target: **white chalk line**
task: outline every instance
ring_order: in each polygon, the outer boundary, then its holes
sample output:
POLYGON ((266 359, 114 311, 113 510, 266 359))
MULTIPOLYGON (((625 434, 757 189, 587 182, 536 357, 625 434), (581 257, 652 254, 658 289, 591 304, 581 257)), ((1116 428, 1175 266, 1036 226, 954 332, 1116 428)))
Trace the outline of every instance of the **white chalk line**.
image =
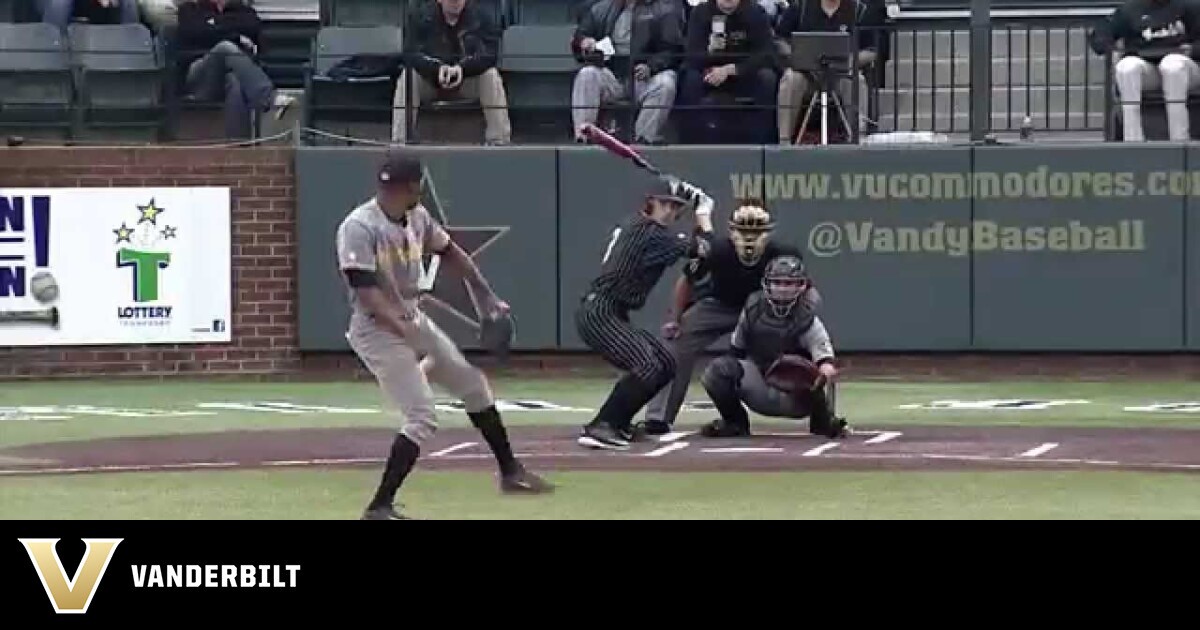
POLYGON ((1020 454, 1020 457, 1031 458, 1036 458, 1058 447, 1059 443, 1044 443, 1039 446, 1028 450, 1020 454))
POLYGON ((675 451, 687 448, 689 444, 688 442, 673 442, 653 450, 642 455, 644 457, 660 457, 675 451))
POLYGON ((657 441, 661 443, 667 443, 674 442, 687 437, 698 434, 693 430, 692 432, 670 432, 657 437, 657 441))
POLYGON ((476 446, 478 442, 462 442, 435 452, 431 453, 429 457, 441 457, 448 455, 457 451, 462 450, 476 446))
POLYGON ((828 451, 838 448, 840 444, 836 442, 828 442, 802 453, 802 457, 815 457, 820 456, 828 451))
POLYGON ((903 436, 902 432, 888 431, 890 432, 882 432, 870 439, 865 441, 865 444, 870 445, 875 445, 885 443, 903 436))
POLYGON ((701 453, 720 454, 755 453, 783 453, 786 449, 773 447, 719 447, 717 448, 709 448, 701 449, 701 453))

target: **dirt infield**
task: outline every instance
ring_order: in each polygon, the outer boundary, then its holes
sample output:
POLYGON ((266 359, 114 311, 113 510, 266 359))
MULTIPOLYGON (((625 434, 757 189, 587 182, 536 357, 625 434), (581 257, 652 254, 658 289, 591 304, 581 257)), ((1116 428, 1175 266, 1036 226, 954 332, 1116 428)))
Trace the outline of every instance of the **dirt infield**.
MULTIPOLYGON (((526 427, 510 429, 515 450, 532 465, 545 470, 640 470, 673 471, 934 470, 1111 469, 1200 473, 1200 431, 1157 429, 1116 429, 922 426, 858 431, 844 440, 833 441, 799 432, 772 432, 764 427, 754 437, 738 439, 708 439, 683 432, 635 443, 628 452, 598 452, 575 444, 576 427, 526 427)), ((0 476, 17 476, 114 472, 380 465, 394 435, 391 430, 358 428, 228 432, 49 443, 0 450, 0 476)), ((468 429, 446 429, 424 451, 421 468, 491 470, 495 463, 477 433, 468 429)))

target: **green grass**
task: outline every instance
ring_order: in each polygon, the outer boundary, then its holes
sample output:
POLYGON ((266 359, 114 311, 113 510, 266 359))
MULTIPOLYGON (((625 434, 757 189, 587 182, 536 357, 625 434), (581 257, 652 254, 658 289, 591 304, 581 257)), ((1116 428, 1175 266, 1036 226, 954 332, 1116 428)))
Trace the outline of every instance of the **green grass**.
MULTIPOLYGON (((1196 476, 1115 472, 912 473, 902 474, 840 473, 561 473, 549 475, 562 486, 552 497, 499 497, 489 474, 417 471, 401 494, 409 514, 426 519, 987 519, 1200 519, 1200 498, 1196 476)), ((256 471, 102 475, 56 478, 22 478, 1 480, 0 519, 354 519, 378 479, 375 469, 330 471, 256 471)))
MULTIPOLYGON (((1200 428, 1200 415, 1135 413, 1122 411, 1123 406, 1156 402, 1200 400, 1200 383, 1182 382, 1100 383, 931 383, 847 382, 839 389, 839 411, 861 428, 926 424, 1069 426, 1142 426, 1200 428), (944 399, 986 399, 991 398, 1089 399, 1093 404, 1054 408, 1042 411, 937 411, 896 409, 898 405, 944 399)), ((85 404, 98 406, 184 410, 203 402, 284 401, 303 404, 379 408, 381 400, 377 387, 371 382, 306 383, 106 382, 0 384, 0 407, 85 404)), ((236 429, 279 429, 304 427, 395 426, 397 421, 386 414, 359 415, 319 414, 288 415, 258 412, 223 411, 213 416, 157 418, 86 416, 60 421, 0 421, 0 447, 43 442, 125 436, 218 431, 236 429)), ((499 379, 493 384, 499 397, 510 399, 539 399, 578 407, 597 408, 612 382, 604 379, 563 378, 559 379, 499 379)), ((587 413, 509 413, 505 420, 510 424, 581 424, 587 413)), ((701 411, 681 415, 681 425, 696 424, 711 418, 713 412, 701 411)), ((444 427, 468 426, 464 413, 441 414, 444 427)), ((688 400, 705 400, 704 390, 694 384, 688 400)))

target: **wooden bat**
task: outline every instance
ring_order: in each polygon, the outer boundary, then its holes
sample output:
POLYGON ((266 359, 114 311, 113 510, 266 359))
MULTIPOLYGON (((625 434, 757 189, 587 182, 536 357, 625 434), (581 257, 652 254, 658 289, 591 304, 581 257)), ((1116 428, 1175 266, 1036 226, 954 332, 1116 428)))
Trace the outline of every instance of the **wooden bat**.
POLYGON ((631 147, 592 124, 587 124, 581 130, 584 137, 592 143, 599 145, 615 155, 630 160, 637 166, 656 176, 664 178, 671 177, 664 174, 644 157, 631 147))
POLYGON ((37 310, 0 310, 0 323, 42 323, 47 324, 53 327, 57 327, 59 323, 59 313, 57 307, 37 310))

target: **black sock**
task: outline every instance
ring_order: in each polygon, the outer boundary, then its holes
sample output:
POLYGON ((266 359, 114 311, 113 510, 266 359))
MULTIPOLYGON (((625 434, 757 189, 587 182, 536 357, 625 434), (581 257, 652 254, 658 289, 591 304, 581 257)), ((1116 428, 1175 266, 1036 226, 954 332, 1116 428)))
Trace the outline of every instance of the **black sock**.
POLYGON ((631 374, 627 374, 618 380, 608 398, 597 413, 596 421, 604 422, 617 429, 629 429, 633 418, 640 409, 652 399, 657 390, 652 391, 639 379, 631 374))
POLYGON ((398 433, 393 443, 380 484, 374 497, 370 504, 368 509, 374 509, 393 506, 396 494, 405 478, 413 468, 419 456, 419 446, 402 433, 398 433))
POLYGON ((480 432, 495 456, 502 474, 511 474, 516 472, 519 468, 509 443, 507 433, 495 405, 481 411, 467 414, 473 425, 480 432))

